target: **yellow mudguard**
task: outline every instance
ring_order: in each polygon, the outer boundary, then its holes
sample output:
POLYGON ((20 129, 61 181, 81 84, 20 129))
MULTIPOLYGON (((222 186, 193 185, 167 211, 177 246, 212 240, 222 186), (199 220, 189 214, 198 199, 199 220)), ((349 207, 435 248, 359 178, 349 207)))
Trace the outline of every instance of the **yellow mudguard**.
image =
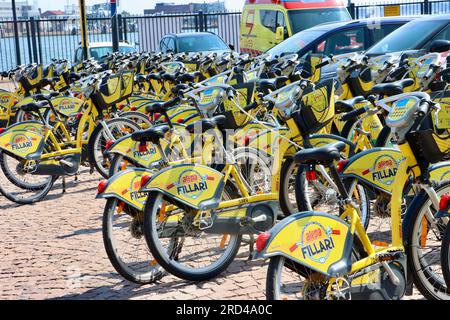
POLYGON ((384 192, 391 194, 392 192, 392 188, 399 165, 403 158, 403 156, 400 151, 394 149, 380 148, 376 148, 361 153, 351 158, 349 163, 345 167, 342 173, 342 177, 352 176, 362 180, 368 184, 384 192))
POLYGON ((344 221, 338 218, 327 214, 312 212, 303 212, 291 216, 285 219, 270 230, 270 237, 264 250, 255 257, 260 258, 269 258, 275 256, 283 256, 313 270, 330 277, 335 277, 339 274, 347 274, 351 269, 351 252, 353 240, 349 225, 344 221))
POLYGON ((430 176, 430 180, 437 183, 440 183, 447 180, 450 180, 450 162, 446 161, 448 162, 443 162, 430 166, 429 171, 430 176))
POLYGON ((198 210, 209 210, 217 207, 220 201, 222 192, 224 188, 224 174, 206 166, 193 164, 184 164, 171 167, 161 171, 152 177, 148 184, 142 188, 143 192, 157 191, 172 199, 176 202, 183 204, 198 210))
POLYGON ((338 142, 344 142, 346 146, 342 153, 342 155, 346 158, 348 158, 354 154, 355 149, 355 145, 350 141, 339 136, 332 135, 328 135, 324 134, 324 135, 312 135, 309 141, 314 148, 319 148, 338 142))
POLYGON ((133 168, 118 173, 109 179, 105 190, 103 194, 97 195, 98 199, 116 198, 137 209, 138 210, 142 211, 144 207, 147 198, 147 194, 140 191, 141 187, 141 180, 143 176, 152 175, 156 172, 150 170, 133 168))
POLYGON ((20 158, 28 160, 38 160, 41 156, 45 145, 44 134, 44 127, 41 123, 34 121, 30 121, 11 125, 5 132, 0 135, 0 149, 1 149, 20 158))
MULTIPOLYGON (((140 143, 132 140, 131 135, 126 136, 121 138, 114 143, 111 147, 108 153, 113 154, 118 154, 123 155, 125 159, 133 162, 144 167, 149 167, 153 163, 158 162, 162 160, 162 156, 159 151, 157 147, 151 143, 147 143, 147 151, 143 152, 139 151, 139 147, 140 143)), ((167 148, 168 144, 166 140, 161 140, 161 145, 163 149, 167 148)))
POLYGON ((84 101, 74 97, 58 97, 53 99, 52 98, 52 103, 56 110, 60 113, 67 117, 72 117, 76 116, 79 112, 81 112, 83 107, 84 101))

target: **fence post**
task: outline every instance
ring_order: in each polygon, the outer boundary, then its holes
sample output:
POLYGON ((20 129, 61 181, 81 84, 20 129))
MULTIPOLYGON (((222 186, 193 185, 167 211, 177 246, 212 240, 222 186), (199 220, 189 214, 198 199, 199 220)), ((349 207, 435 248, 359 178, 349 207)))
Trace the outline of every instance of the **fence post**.
POLYGON ((122 42, 123 40, 123 28, 122 23, 123 25, 123 20, 121 19, 123 19, 121 14, 119 14, 117 15, 118 31, 118 36, 119 42, 122 42))
POLYGON ((123 35, 123 39, 126 41, 128 40, 127 33, 127 19, 128 18, 124 17, 121 24, 122 28, 123 35))
POLYGON ((200 10, 199 13, 199 21, 198 19, 199 31, 201 32, 205 31, 204 28, 204 14, 202 10, 200 10))
POLYGON ((42 46, 41 41, 40 28, 39 23, 40 25, 40 20, 36 20, 36 32, 38 44, 39 55, 39 59, 40 63, 43 63, 42 54, 42 46))
POLYGON ((353 19, 357 19, 356 14, 355 4, 350 2, 349 1, 348 10, 350 14, 353 19))
POLYGON ((34 18, 31 17, 30 19, 31 33, 31 37, 33 52, 33 61, 37 63, 38 61, 37 45, 36 38, 36 31, 35 22, 34 18))
POLYGON ((426 14, 430 14, 430 5, 429 0, 424 0, 423 5, 423 12, 421 13, 426 14))
POLYGON ((12 0, 13 21, 14 34, 15 40, 16 62, 17 65, 21 65, 20 47, 17 20, 16 5, 15 0, 12 0))
POLYGON ((28 52, 29 58, 29 62, 31 63, 33 62, 32 51, 31 38, 30 33, 30 29, 29 22, 31 21, 26 21, 25 24, 27 38, 28 52))

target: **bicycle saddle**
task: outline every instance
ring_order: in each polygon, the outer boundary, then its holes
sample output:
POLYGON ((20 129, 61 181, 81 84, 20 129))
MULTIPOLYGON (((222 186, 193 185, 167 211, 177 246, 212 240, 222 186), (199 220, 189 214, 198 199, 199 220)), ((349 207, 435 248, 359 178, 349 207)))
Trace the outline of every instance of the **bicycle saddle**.
POLYGON ((345 148, 345 143, 341 142, 336 142, 338 143, 331 144, 321 148, 317 148, 305 149, 297 153, 294 157, 294 161, 299 164, 318 165, 328 165, 336 161, 340 160, 341 156, 340 154, 345 148))
POLYGON ((364 101, 366 99, 362 96, 358 96, 351 99, 345 100, 340 100, 335 102, 335 106, 336 112, 337 114, 350 112, 351 111, 354 109, 355 105, 359 103, 364 101))
POLYGON ((82 75, 78 73, 73 72, 69 74, 68 79, 71 81, 77 81, 81 79, 82 77, 82 75))
POLYGON ((34 100, 41 101, 46 101, 50 100, 55 97, 59 96, 60 93, 58 92, 51 92, 48 94, 41 94, 43 93, 33 95, 32 97, 34 100))
POLYGON ((192 88, 189 85, 185 84, 179 84, 177 85, 172 88, 172 92, 174 95, 178 95, 182 93, 182 91, 184 91, 192 88))
POLYGON ((180 100, 181 99, 177 97, 167 102, 160 102, 154 103, 145 108, 148 113, 165 113, 167 110, 168 109, 178 104, 180 100))
POLYGON ((36 112, 40 109, 43 108, 48 107, 48 102, 46 101, 43 101, 39 102, 32 102, 28 104, 21 106, 21 109, 26 112, 36 112))
POLYGON ((196 132, 196 129, 200 129, 202 133, 204 133, 209 130, 211 129, 215 129, 216 127, 224 124, 226 120, 226 116, 222 115, 221 115, 208 119, 203 119, 195 122, 186 126, 186 130, 190 133, 192 133, 196 132))
POLYGON ((269 91, 267 90, 275 91, 283 86, 289 79, 288 77, 284 76, 280 76, 273 79, 266 79, 257 81, 257 84, 260 89, 264 91, 269 91))
POLYGON ((142 131, 140 131, 133 133, 131 137, 133 141, 139 142, 143 143, 148 142, 155 144, 159 143, 159 140, 165 137, 165 135, 170 129, 170 127, 166 125, 160 125, 162 126, 153 127, 153 128, 142 131))
POLYGON ((147 77, 148 80, 153 80, 160 81, 161 79, 161 74, 159 73, 151 73, 153 74, 149 74, 147 77))
POLYGON ((147 76, 142 74, 138 74, 135 76, 136 82, 143 83, 147 81, 147 76))
POLYGON ((165 73, 165 74, 162 75, 161 78, 166 81, 175 82, 177 78, 177 75, 165 73))
POLYGON ((201 73, 198 71, 191 73, 186 73, 179 76, 176 79, 177 82, 194 82, 199 75, 200 77, 201 73))
POLYGON ((386 96, 393 96, 404 93, 404 89, 414 84, 414 80, 407 78, 409 79, 405 79, 398 81, 390 83, 381 84, 374 86, 372 90, 374 94, 376 94, 386 96))

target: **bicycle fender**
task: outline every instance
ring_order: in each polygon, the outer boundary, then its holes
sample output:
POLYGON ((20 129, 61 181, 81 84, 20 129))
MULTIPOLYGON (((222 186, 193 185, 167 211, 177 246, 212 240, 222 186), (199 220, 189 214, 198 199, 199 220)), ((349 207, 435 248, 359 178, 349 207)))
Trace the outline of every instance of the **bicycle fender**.
POLYGON ((20 158, 28 160, 36 160, 40 158, 44 149, 45 142, 44 137, 44 127, 40 122, 34 121, 28 121, 12 125, 0 135, 0 149, 5 151, 20 158))
POLYGON ((316 135, 312 135, 309 140, 309 141, 314 148, 318 148, 322 147, 338 142, 344 142, 346 146, 344 151, 342 153, 345 158, 348 158, 354 155, 356 146, 350 141, 349 140, 339 136, 326 134, 320 134, 316 135))
MULTIPOLYGON (((146 151, 141 152, 139 147, 141 143, 133 141, 131 135, 127 135, 119 139, 112 145, 108 151, 109 154, 117 154, 121 155, 126 159, 130 161, 143 167, 148 167, 153 163, 158 162, 162 160, 162 156, 157 147, 148 141, 146 148, 146 151)), ((161 143, 162 148, 165 149, 168 147, 168 143, 163 139, 161 143)))
POLYGON ((67 117, 72 117, 76 116, 80 111, 81 113, 84 103, 84 101, 74 97, 57 97, 51 100, 51 101, 56 110, 60 113, 67 117))
POLYGON ((235 142, 238 146, 244 146, 246 137, 253 138, 264 132, 268 131, 268 128, 275 128, 274 124, 266 123, 262 124, 258 123, 250 122, 238 129, 234 132, 233 136, 231 136, 231 140, 235 142))
POLYGON ((143 176, 151 176, 156 172, 146 169, 131 168, 133 169, 125 170, 118 173, 109 179, 105 190, 102 194, 98 194, 96 198, 99 199, 103 199, 116 198, 141 211, 143 210, 147 197, 146 193, 141 192, 141 180, 143 176))
POLYGON ((157 191, 178 202, 198 210, 209 210, 215 208, 219 205, 222 193, 225 185, 224 180, 224 174, 206 166, 194 164, 181 164, 165 169, 154 175, 150 181, 142 188, 141 192, 146 192, 157 191))
POLYGON ((349 159, 349 160, 342 172, 341 177, 353 177, 383 192, 390 194, 392 193, 392 186, 394 182, 399 165, 403 158, 403 156, 400 151, 394 149, 382 148, 376 148, 363 152, 349 159))
POLYGON ((282 140, 282 138, 288 134, 288 128, 278 128, 271 130, 266 130, 255 136, 249 143, 249 147, 259 150, 267 157, 274 157, 279 151, 279 146, 282 140))
POLYGON ((436 164, 430 166, 429 168, 430 180, 433 182, 439 183, 443 181, 448 180, 450 179, 450 163, 448 160, 447 162, 443 162, 436 164))
POLYGON ((283 220, 270 230, 270 236, 263 251, 256 254, 255 258, 262 258, 266 259, 275 256, 283 256, 315 271, 330 277, 336 277, 350 272, 352 267, 351 256, 353 241, 353 236, 350 231, 350 226, 344 221, 337 217, 322 213, 314 212, 302 212, 291 216, 283 220))

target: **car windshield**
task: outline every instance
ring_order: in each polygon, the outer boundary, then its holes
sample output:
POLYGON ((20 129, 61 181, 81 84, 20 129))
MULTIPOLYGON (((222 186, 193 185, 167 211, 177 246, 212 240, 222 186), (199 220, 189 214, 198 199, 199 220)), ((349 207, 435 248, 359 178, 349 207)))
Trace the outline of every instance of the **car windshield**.
POLYGON ((327 32, 324 30, 307 30, 300 32, 289 38, 268 51, 269 54, 280 56, 284 53, 297 53, 306 46, 320 37, 327 32))
MULTIPOLYGON (((107 55, 113 52, 112 46, 106 46, 104 47, 100 47, 90 48, 91 57, 92 57, 98 60, 107 55)), ((119 52, 124 53, 128 53, 137 51, 132 47, 128 46, 119 46, 119 52)))
POLYGON ((324 9, 302 10, 297 10, 289 11, 289 16, 293 33, 296 33, 310 28, 319 24, 330 22, 343 21, 348 21, 352 19, 348 12, 345 8, 333 8, 331 9, 324 9))
POLYGON ((204 35, 200 36, 183 36, 178 38, 178 52, 197 52, 208 51, 227 50, 229 49, 227 45, 218 37, 214 35, 204 35))
POLYGON ((433 21, 425 21, 415 20, 401 27, 387 36, 367 51, 367 55, 381 55, 389 53, 421 49, 421 47, 428 38, 440 30, 446 22, 437 20, 433 21))

